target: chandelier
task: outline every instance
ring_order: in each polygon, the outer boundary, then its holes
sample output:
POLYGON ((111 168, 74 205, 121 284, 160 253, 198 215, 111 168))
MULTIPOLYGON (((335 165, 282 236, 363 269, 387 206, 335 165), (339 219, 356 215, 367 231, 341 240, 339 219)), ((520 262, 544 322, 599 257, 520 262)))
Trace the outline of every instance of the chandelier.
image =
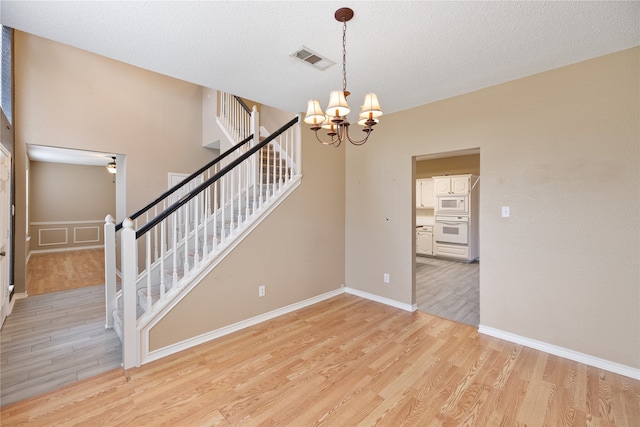
POLYGON ((304 122, 311 125, 310 129, 314 131, 319 142, 337 147, 346 139, 354 145, 361 145, 365 143, 382 113, 376 94, 372 93, 366 94, 359 117, 358 125, 364 126, 362 130, 366 135, 360 140, 352 138, 349 132, 350 123, 347 117, 350 111, 346 98, 351 92, 347 91, 346 62, 346 32, 347 22, 355 15, 351 8, 340 8, 334 14, 336 20, 343 23, 343 42, 342 61, 343 87, 342 91, 330 91, 329 103, 325 114, 322 110, 318 100, 309 100, 304 122), (322 129, 326 129, 330 141, 323 141, 317 133, 322 129))

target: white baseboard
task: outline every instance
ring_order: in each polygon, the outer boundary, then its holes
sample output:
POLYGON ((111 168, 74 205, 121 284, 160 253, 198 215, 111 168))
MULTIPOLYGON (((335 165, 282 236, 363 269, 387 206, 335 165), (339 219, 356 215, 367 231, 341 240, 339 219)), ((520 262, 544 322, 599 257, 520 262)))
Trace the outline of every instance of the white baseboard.
POLYGON ((7 316, 8 316, 12 313, 15 303, 16 300, 21 299, 28 297, 28 295, 25 291, 24 293, 14 293, 9 305, 7 316))
POLYGON ((404 310, 409 312, 413 312, 417 310, 417 304, 412 305, 404 303, 384 297, 363 291, 347 287, 344 288, 346 294, 347 293, 380 303, 404 310))
MULTIPOLYGON (((240 322, 212 331, 206 333, 141 355, 141 364, 145 364, 224 336, 280 316, 309 306, 315 304, 343 293, 347 293, 387 305, 407 311, 412 312, 417 310, 417 305, 411 305, 407 304, 366 292, 342 286, 341 288, 304 300, 240 322)), ((141 334, 144 342, 142 346, 143 350, 148 348, 148 332, 141 334)))
POLYGON ((507 332, 486 326, 480 325, 478 331, 480 333, 508 341, 578 362, 628 377, 634 379, 640 380, 640 369, 631 367, 561 347, 532 339, 507 332))
MULTIPOLYGON (((197 336, 163 348, 149 352, 147 355, 142 355, 141 360, 141 364, 145 364, 153 361, 190 348, 255 325, 280 316, 306 307, 344 293, 344 288, 341 288, 298 302, 249 319, 197 336)), ((143 349, 148 347, 148 342, 143 344, 143 349)), ((142 338, 148 340, 148 336, 142 338)))
POLYGON ((30 251, 28 257, 32 254, 51 253, 56 252, 62 252, 82 250, 97 249, 103 249, 105 245, 93 245, 89 246, 77 246, 61 248, 51 249, 44 249, 34 250, 30 251))

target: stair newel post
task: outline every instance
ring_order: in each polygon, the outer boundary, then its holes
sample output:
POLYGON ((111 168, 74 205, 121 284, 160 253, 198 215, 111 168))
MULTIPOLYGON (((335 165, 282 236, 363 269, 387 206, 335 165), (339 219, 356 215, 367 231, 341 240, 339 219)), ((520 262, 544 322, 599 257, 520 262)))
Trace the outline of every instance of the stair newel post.
POLYGON ((116 248, 115 225, 114 219, 111 215, 107 215, 105 219, 104 232, 105 276, 105 292, 106 314, 106 319, 105 328, 113 328, 113 313, 116 307, 116 248))
POLYGON ((137 251, 136 232, 133 227, 133 221, 128 218, 123 221, 123 226, 121 239, 122 251, 122 277, 123 311, 123 366, 125 370, 134 367, 139 366, 137 334, 136 301, 137 259, 137 251))
POLYGON ((300 115, 297 116, 298 119, 296 124, 292 127, 291 132, 292 132, 294 141, 295 141, 294 146, 295 155, 291 154, 291 158, 295 160, 294 166, 296 175, 300 175, 301 167, 301 158, 302 160, 301 151, 301 127, 300 122, 302 121, 300 115))
MULTIPOLYGON (((261 149, 253 155, 251 161, 251 171, 252 175, 250 179, 250 182, 253 188, 253 205, 252 212, 256 212, 258 206, 257 193, 258 181, 261 176, 261 171, 258 170, 260 166, 261 149)), ((250 121, 250 131, 253 136, 253 140, 250 147, 256 147, 260 142, 259 113, 256 106, 254 105, 251 112, 250 121)))

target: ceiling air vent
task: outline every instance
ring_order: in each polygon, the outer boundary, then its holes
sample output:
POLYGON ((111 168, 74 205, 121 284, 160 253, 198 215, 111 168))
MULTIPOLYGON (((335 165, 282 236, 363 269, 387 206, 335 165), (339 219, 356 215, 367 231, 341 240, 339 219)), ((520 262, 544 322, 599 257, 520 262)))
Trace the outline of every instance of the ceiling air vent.
POLYGON ((303 46, 302 48, 290 55, 291 56, 312 66, 316 68, 321 70, 325 70, 336 63, 322 56, 303 46))

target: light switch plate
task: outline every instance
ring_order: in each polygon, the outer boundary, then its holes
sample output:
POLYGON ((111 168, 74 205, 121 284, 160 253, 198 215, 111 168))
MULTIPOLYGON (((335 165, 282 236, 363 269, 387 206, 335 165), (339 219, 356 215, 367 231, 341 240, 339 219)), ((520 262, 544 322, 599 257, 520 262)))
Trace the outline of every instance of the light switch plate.
POLYGON ((502 217, 510 217, 510 207, 508 206, 502 206, 502 217))

